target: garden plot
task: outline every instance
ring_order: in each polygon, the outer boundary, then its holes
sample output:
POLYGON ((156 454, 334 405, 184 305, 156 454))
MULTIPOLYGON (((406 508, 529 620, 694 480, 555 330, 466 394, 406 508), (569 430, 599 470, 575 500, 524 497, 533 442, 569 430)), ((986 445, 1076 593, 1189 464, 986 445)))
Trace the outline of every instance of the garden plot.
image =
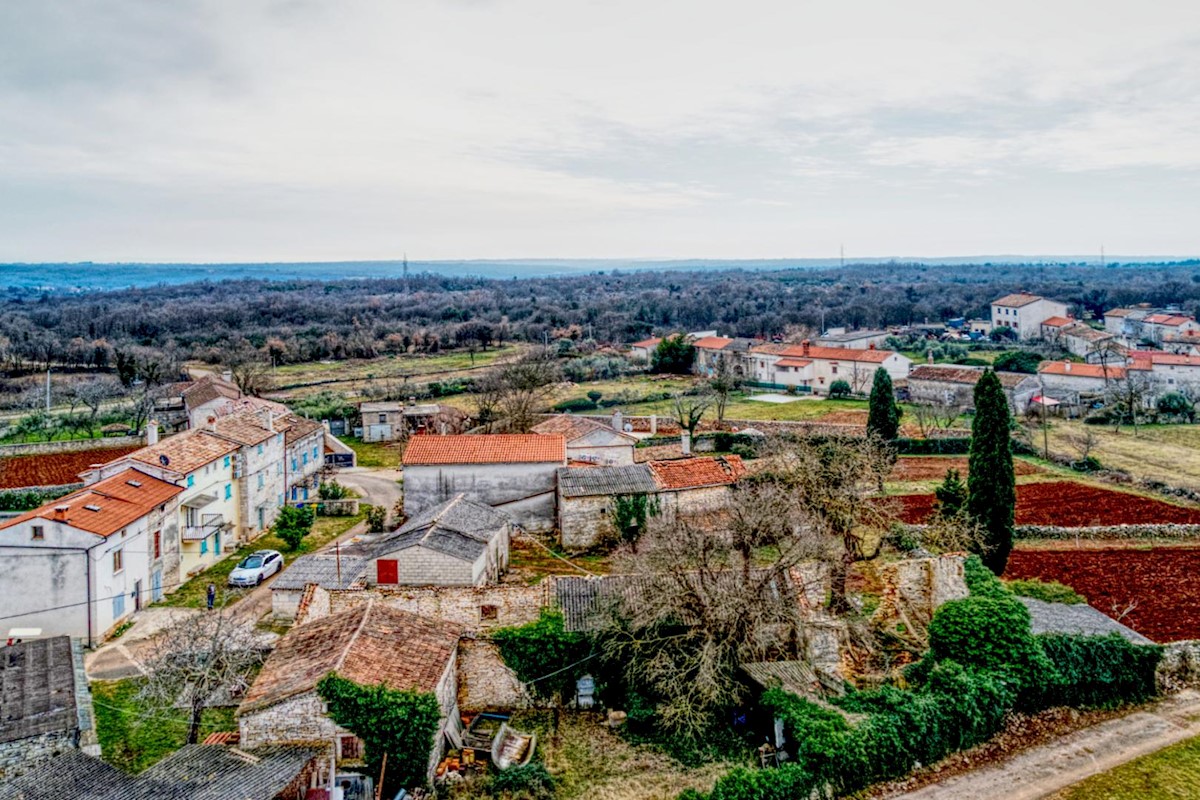
POLYGON ((763 393, 765 394, 752 395, 746 398, 747 400, 767 403, 782 404, 790 403, 806 399, 816 399, 809 396, 808 398, 798 395, 790 395, 775 393, 763 393))

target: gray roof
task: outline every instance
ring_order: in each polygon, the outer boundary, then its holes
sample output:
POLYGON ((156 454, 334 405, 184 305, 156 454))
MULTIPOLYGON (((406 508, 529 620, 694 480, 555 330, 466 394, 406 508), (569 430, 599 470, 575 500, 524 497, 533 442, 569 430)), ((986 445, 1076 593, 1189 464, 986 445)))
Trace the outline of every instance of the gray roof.
POLYGON ((79 727, 76 698, 76 675, 71 639, 65 635, 52 638, 27 641, 0 649, 0 742, 7 742, 52 732, 67 731, 79 727))
MULTIPOLYGON (((62 800, 67 797, 76 800, 122 800, 138 796, 139 789, 137 780, 96 758, 73 749, 68 749, 21 776, 0 783, 0 800, 62 800)), ((159 797, 171 800, 184 794, 165 791, 159 797)))
POLYGON ((1053 633, 1095 635, 1118 634, 1135 644, 1154 644, 1151 640, 1086 604, 1074 604, 1050 603, 1027 597, 1017 598, 1029 609, 1032 620, 1032 630, 1034 634, 1053 633))
POLYGON ((138 780, 167 785, 185 785, 189 800, 269 800, 289 786, 312 760, 323 755, 326 748, 319 746, 266 746, 247 751, 228 746, 195 744, 186 746, 142 772, 138 780))
POLYGON ((874 330, 860 330, 847 332, 822 335, 817 338, 818 342, 851 342, 866 338, 870 338, 884 336, 888 335, 886 331, 874 330))
POLYGON ((554 585, 555 599, 563 614, 565 631, 588 631, 604 628, 625 597, 645 591, 652 583, 654 577, 647 575, 626 575, 597 577, 567 576, 557 578, 554 585))
POLYGON ((336 554, 318 553, 300 557, 281 573, 269 587, 273 590, 290 590, 303 589, 307 584, 314 583, 326 589, 348 589, 365 569, 366 559, 360 556, 343 554, 339 558, 336 554), (339 559, 340 561, 340 582, 339 578, 339 559))
POLYGON ((568 468, 558 469, 558 478, 560 491, 563 497, 576 497, 608 495, 655 493, 659 490, 649 466, 642 464, 623 466, 607 466, 568 468))
POLYGON ((420 545, 464 560, 473 561, 481 555, 493 539, 509 522, 508 517, 491 507, 471 499, 461 493, 445 502, 420 512, 393 533, 385 535, 372 544, 372 552, 375 557, 420 545))

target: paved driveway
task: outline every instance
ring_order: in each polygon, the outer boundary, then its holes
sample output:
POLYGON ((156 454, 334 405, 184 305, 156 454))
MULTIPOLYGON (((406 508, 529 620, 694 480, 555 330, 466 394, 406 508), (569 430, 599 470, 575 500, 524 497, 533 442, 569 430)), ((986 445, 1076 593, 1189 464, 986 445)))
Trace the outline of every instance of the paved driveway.
POLYGON ((353 468, 341 470, 335 478, 340 484, 353 488, 361 493, 365 502, 386 508, 390 515, 397 502, 403 499, 403 487, 397 482, 401 477, 401 471, 394 469, 380 469, 353 468))

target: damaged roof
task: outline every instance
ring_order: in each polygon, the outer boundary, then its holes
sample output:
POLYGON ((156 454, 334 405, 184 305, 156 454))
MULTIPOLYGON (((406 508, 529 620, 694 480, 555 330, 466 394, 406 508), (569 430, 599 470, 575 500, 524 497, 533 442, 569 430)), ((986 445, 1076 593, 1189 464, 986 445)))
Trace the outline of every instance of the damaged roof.
POLYGON ((381 537, 371 547, 375 557, 416 546, 420 546, 472 562, 480 556, 495 537, 509 522, 508 517, 491 507, 471 499, 462 492, 449 500, 419 513, 394 532, 381 537))

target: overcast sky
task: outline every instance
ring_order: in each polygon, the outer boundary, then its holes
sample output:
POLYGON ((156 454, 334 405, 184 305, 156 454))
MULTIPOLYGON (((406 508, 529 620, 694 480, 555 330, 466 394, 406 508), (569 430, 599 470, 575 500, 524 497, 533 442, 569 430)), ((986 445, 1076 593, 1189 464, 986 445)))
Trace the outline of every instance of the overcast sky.
POLYGON ((1178 0, 811 2, 384 0, 162 2, 36 0, 0 4, 0 261, 143 260, 186 261, 532 257, 797 257, 858 256, 1093 253, 1200 254, 1200 1, 1178 0))

